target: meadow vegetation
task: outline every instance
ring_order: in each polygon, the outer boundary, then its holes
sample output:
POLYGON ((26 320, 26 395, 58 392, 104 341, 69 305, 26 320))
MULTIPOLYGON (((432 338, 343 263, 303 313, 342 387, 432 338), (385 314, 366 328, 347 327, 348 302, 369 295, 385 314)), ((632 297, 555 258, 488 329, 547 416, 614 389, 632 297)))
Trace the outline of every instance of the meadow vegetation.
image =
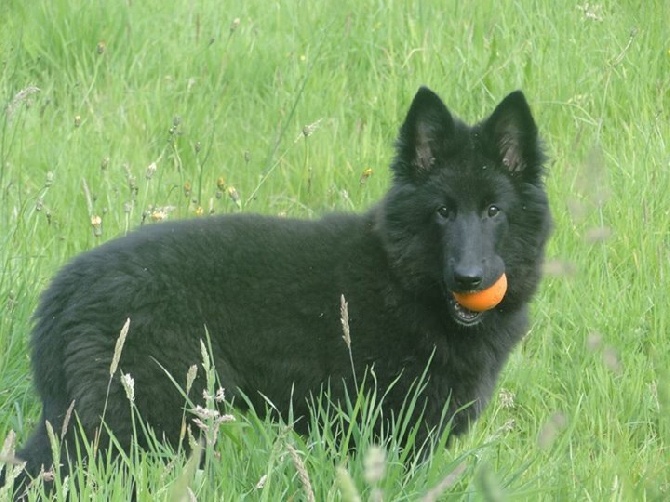
POLYGON ((470 121, 483 117, 511 90, 524 89, 550 153, 547 184, 556 225, 546 266, 547 276, 534 303, 532 328, 505 368, 493 402, 471 432, 421 463, 408 461, 392 441, 376 445, 367 430, 349 419, 374 414, 377 397, 352 397, 351 406, 330 417, 358 442, 360 454, 354 456, 332 437, 332 426, 322 424, 309 438, 295 435, 287 424, 261 420, 253 414, 235 414, 233 422, 204 416, 204 425, 219 428, 218 441, 204 445, 202 470, 196 458, 167 451, 159 442, 151 451, 135 451, 115 463, 101 457, 76 479, 56 480, 58 500, 75 490, 81 499, 128 500, 131 474, 140 500, 318 500, 661 500, 670 498, 670 144, 670 39, 667 2, 497 1, 282 2, 197 0, 190 2, 131 1, 5 0, 0 31, 0 438, 22 444, 39 417, 39 401, 31 386, 27 346, 31 315, 39 294, 56 270, 74 255, 144 224, 242 211, 313 218, 330 210, 362 211, 386 192, 395 136, 415 91, 422 83, 437 91, 455 114, 470 121))

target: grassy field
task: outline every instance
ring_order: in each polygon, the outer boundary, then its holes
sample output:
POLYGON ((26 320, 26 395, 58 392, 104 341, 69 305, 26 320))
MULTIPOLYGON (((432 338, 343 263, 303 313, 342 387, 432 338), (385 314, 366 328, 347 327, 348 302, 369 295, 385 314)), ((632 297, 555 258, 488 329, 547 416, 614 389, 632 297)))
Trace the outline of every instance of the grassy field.
MULTIPOLYGON (((198 500, 311 500, 382 500, 664 500, 670 498, 670 251, 670 39, 667 1, 623 2, 480 1, 292 2, 194 0, 190 2, 131 1, 5 0, 0 35, 0 441, 14 431, 20 445, 38 420, 39 404, 31 385, 27 347, 30 318, 39 294, 56 270, 74 255, 140 225, 166 218, 204 218, 210 213, 245 211, 313 217, 330 210, 364 210, 385 193, 394 137, 416 89, 424 83, 437 91, 456 114, 468 120, 479 119, 510 91, 521 87, 529 98, 552 159, 547 184, 557 227, 548 251, 547 277, 534 303, 532 329, 505 369, 494 401, 470 434, 421 465, 404 465, 393 443, 382 449, 366 446, 361 456, 348 456, 327 437, 297 437, 280 424, 264 423, 250 414, 222 427, 222 435, 201 472, 183 455, 161 463, 154 452, 138 452, 111 467, 101 459, 80 482, 57 480, 60 499, 75 488, 88 500, 127 500, 130 486, 121 464, 134 475, 140 500, 179 500, 190 491, 198 500)), ((371 442, 360 429, 362 445, 371 442)))

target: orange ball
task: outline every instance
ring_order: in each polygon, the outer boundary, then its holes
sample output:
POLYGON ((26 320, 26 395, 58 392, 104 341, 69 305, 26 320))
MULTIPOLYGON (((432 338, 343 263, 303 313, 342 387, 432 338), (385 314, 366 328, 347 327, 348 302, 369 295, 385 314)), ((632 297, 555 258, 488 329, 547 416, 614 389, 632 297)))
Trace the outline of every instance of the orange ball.
POLYGON ((507 289, 507 279, 504 272, 497 281, 489 288, 484 290, 473 292, 465 292, 453 293, 455 300, 461 305, 472 311, 479 312, 492 309, 502 301, 507 289))

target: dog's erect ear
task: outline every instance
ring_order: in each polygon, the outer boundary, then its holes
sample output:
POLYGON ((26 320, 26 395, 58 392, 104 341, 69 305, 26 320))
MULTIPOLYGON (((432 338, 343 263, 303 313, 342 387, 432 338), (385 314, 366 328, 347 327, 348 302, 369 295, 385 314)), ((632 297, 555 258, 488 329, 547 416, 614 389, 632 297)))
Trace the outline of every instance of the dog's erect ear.
POLYGON ((438 95, 425 87, 421 87, 416 94, 403 124, 396 144, 397 156, 393 168, 396 175, 413 177, 430 171, 441 151, 445 149, 454 133, 455 125, 452 116, 438 95))
POLYGON ((485 144, 494 150, 500 162, 512 173, 521 173, 532 176, 536 175, 542 160, 538 140, 537 128, 529 107, 522 92, 517 91, 508 95, 496 108, 493 113, 482 125, 482 133, 485 144))

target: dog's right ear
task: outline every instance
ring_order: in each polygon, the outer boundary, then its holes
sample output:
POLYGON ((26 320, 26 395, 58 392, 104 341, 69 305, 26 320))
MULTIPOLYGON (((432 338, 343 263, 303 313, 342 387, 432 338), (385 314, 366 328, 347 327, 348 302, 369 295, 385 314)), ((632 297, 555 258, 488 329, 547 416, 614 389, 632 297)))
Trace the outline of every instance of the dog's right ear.
POLYGON ((446 150, 454 134, 455 126, 454 119, 438 95, 425 87, 421 87, 416 94, 400 131, 396 146, 397 155, 392 168, 396 176, 415 178, 428 173, 434 165, 436 158, 440 158, 442 153, 446 150))

